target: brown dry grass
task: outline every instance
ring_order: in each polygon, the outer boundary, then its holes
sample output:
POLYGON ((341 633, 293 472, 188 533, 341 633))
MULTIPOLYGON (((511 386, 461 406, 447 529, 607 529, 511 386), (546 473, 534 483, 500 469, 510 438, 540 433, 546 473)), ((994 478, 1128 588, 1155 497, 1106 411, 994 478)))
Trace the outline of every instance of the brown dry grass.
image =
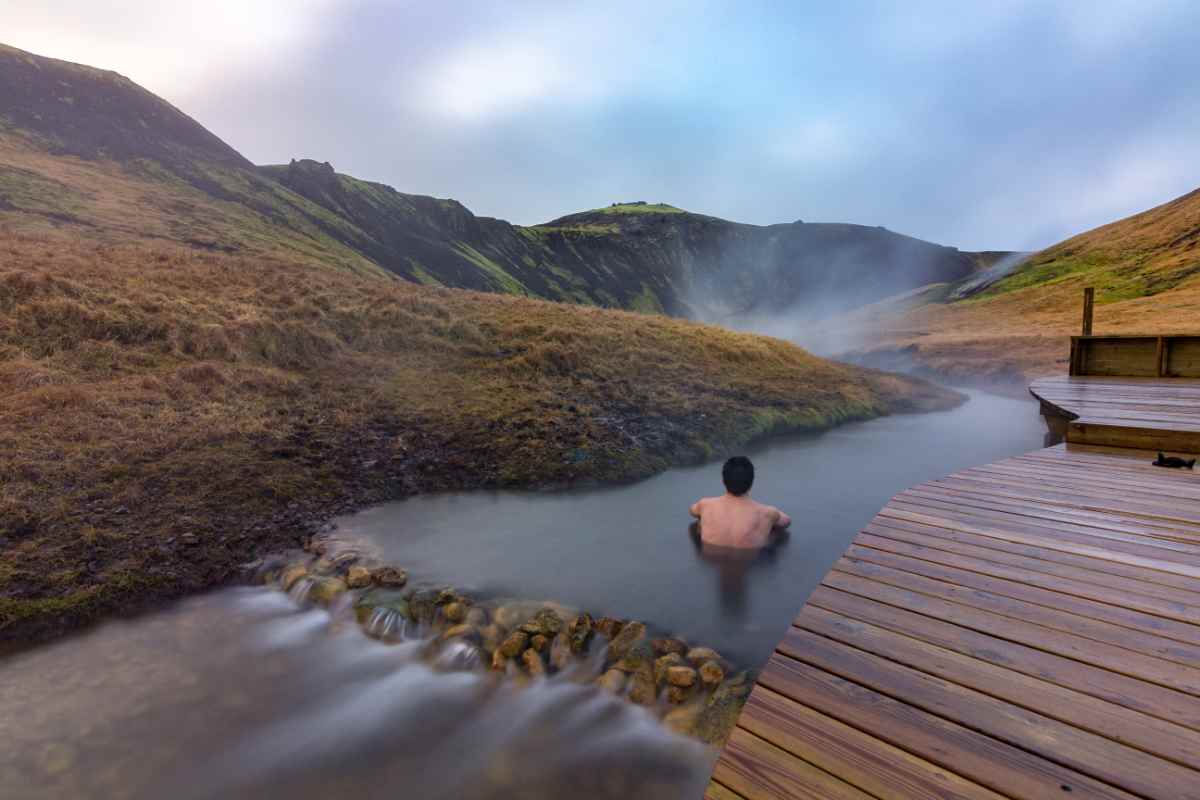
POLYGON ((979 298, 953 303, 933 303, 911 307, 879 305, 843 321, 848 330, 869 332, 861 349, 883 351, 907 348, 917 364, 945 375, 964 378, 993 377, 1024 381, 1037 376, 1062 373, 1066 369, 1070 335, 1080 333, 1083 287, 1091 286, 1098 290, 1093 333, 1175 333, 1200 331, 1200 194, 1199 190, 1132 217, 1086 232, 1031 257, 1028 266, 979 298))
POLYGON ((0 231, 0 538, 0 637, 43 635, 99 614, 220 582, 257 551, 283 546, 335 511, 416 491, 483 485, 527 486, 628 479, 728 449, 769 430, 814 428, 921 403, 946 403, 948 397, 927 385, 822 361, 784 342, 666 318, 404 284, 277 258, 241 258, 168 246, 112 245, 75 235, 0 231))

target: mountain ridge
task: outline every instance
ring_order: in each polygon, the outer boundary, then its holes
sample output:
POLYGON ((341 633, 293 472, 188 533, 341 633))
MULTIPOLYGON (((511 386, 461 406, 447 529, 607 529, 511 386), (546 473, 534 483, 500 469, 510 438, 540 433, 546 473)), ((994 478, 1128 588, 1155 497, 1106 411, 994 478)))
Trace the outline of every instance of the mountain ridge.
POLYGON ((782 223, 765 227, 733 222, 660 204, 624 203, 565 215, 540 225, 522 226, 474 214, 459 201, 402 193, 389 186, 338 173, 329 163, 300 158, 285 165, 255 166, 184 113, 117 73, 45 58, 4 46, 0 51, 0 211, 9 224, 81 225, 120 237, 135 235, 235 253, 286 253, 363 273, 390 274, 417 283, 495 292, 711 320, 750 309, 783 310, 806 304, 823 312, 874 300, 930 282, 960 280, 979 268, 974 255, 876 228, 836 223, 782 223), (24 211, 37 219, 18 219, 24 211))

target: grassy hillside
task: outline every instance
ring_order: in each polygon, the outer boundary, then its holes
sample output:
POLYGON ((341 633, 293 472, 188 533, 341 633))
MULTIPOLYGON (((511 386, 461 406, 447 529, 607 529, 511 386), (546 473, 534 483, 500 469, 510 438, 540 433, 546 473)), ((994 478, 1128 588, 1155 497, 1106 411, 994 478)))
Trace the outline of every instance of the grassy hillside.
POLYGON ((847 308, 932 282, 957 280, 980 268, 976 256, 867 226, 811 224, 751 226, 696 214, 665 204, 620 203, 529 228, 475 215, 457 201, 402 193, 387 186, 336 173, 330 164, 305 159, 259 169, 179 110, 118 74, 0 46, 0 221, 30 231, 79 227, 119 232, 120 242, 136 237, 248 255, 300 257, 339 268, 393 275, 413 282, 708 319, 746 312, 847 308))
MULTIPOLYGON (((484 486, 541 486, 624 480, 719 454, 770 431, 820 429, 844 420, 953 403, 957 397, 921 382, 825 362, 785 343, 669 318, 589 307, 605 305, 681 313, 700 264, 722 269, 717 253, 747 257, 746 241, 787 235, 657 206, 626 204, 525 229, 475 215, 454 201, 407 195, 309 161, 257 169, 182 113, 118 75, 0 49, 0 476, 0 639, 48 635, 114 609, 126 609, 224 581, 255 554, 291 545, 336 512, 421 491, 484 486), (523 294, 572 301, 556 305, 523 294)), ((897 245, 961 259, 950 250, 874 231, 877 255, 897 245)), ((862 239, 845 226, 827 226, 838 236, 862 239)))
POLYGON ((922 298, 880 304, 840 320, 846 338, 858 340, 851 350, 885 356, 880 362, 899 366, 907 362, 945 374, 966 378, 989 377, 1022 381, 1041 375, 1062 373, 1066 368, 1070 335, 1079 333, 1083 287, 1096 288, 1095 333, 1149 333, 1192 332, 1200 330, 1200 189, 1143 213, 1091 230, 1031 256, 1017 271, 977 295, 955 302, 945 302, 946 292, 934 286, 922 298))
POLYGON ((0 239, 0 475, 0 638, 46 634, 97 615, 220 582, 255 553, 291 543, 333 512, 418 491, 473 486, 530 486, 629 479, 722 453, 768 431, 818 429, 848 419, 953 402, 953 397, 924 383, 825 362, 783 342, 662 317, 385 281, 296 260, 248 258, 173 246, 123 245, 64 233, 35 235, 4 231, 0 239))

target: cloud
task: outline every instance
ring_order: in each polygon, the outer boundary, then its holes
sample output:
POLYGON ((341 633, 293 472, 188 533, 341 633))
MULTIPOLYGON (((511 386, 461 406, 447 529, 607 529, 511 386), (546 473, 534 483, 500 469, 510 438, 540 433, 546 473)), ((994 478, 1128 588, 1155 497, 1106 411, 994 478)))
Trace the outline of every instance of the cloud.
POLYGON ((489 45, 466 47, 433 66, 425 77, 422 92, 415 97, 418 107, 445 114, 457 120, 480 122, 505 111, 515 110, 553 94, 557 95, 572 79, 557 54, 545 48, 516 43, 498 43, 489 45))
POLYGON ((965 249, 1036 248, 1180 194, 1200 184, 1195 132, 1200 128, 1200 99, 1191 86, 1200 64, 1193 31, 1200 29, 1200 4, 1171 0, 1051 3, 1013 0, 971 6, 947 2, 809 4, 689 2, 574 4, 555 2, 332 0, 213 0, 201 6, 137 0, 116 6, 75 0, 0 1, 6 42, 38 52, 116 69, 174 102, 256 162, 277 162, 301 155, 330 161, 339 169, 407 191, 460 199, 477 213, 530 224, 618 200, 653 199, 745 222, 842 221, 876 225, 965 249))
POLYGON ((200 3, 168 3, 157 0, 125 0, 117 3, 70 0, 0 0, 0 19, 4 19, 3 39, 6 43, 46 56, 112 69, 131 77, 154 92, 178 98, 201 86, 216 68, 251 71, 263 62, 303 47, 317 35, 325 15, 336 10, 332 0, 206 0, 200 3))

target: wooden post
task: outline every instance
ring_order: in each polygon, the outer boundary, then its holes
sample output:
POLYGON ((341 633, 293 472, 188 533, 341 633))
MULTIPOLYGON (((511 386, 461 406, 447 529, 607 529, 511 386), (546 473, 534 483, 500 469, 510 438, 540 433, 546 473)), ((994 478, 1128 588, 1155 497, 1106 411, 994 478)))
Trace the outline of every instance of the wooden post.
POLYGON ((1157 377, 1164 377, 1166 373, 1166 350, 1164 336, 1157 337, 1156 352, 1156 367, 1157 377))
POLYGON ((1094 288, 1088 287, 1084 289, 1083 313, 1082 320, 1082 336, 1092 336, 1093 320, 1094 288))

